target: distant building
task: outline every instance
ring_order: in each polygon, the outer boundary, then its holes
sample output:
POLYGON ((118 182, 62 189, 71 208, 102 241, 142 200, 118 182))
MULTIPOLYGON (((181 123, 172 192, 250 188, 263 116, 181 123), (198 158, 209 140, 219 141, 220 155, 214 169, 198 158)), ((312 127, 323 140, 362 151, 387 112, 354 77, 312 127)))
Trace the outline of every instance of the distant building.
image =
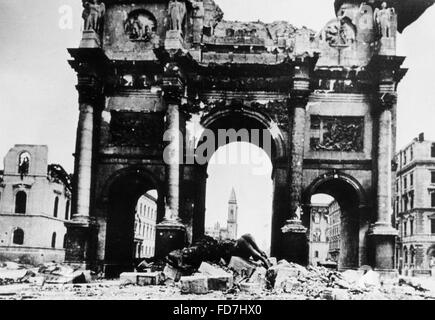
POLYGON ((238 219, 238 207, 236 195, 234 188, 233 188, 231 192, 230 198, 228 204, 228 210, 227 231, 227 238, 230 239, 237 239, 238 219))
POLYGON ((396 156, 396 162, 398 166, 395 185, 396 197, 394 205, 395 221, 396 226, 399 231, 399 235, 396 247, 396 267, 403 271, 412 270, 411 273, 429 273, 430 269, 435 267, 435 141, 426 141, 423 134, 419 134, 421 135, 403 149, 398 152, 396 156))
POLYGON ((157 216, 157 201, 154 197, 149 194, 145 194, 139 199, 136 207, 135 222, 135 233, 134 237, 135 247, 135 258, 146 258, 153 257, 155 253, 156 224, 157 216))
POLYGON ((338 203, 335 199, 334 201, 330 203, 328 207, 329 217, 328 229, 327 234, 329 246, 328 255, 328 259, 338 263, 339 259, 341 242, 341 210, 338 203))
POLYGON ((327 235, 328 225, 329 206, 324 204, 313 204, 311 207, 310 223, 309 234, 309 262, 312 266, 326 261, 328 256, 329 246, 327 235))
POLYGON ((63 262, 65 255, 64 251, 66 230, 64 222, 70 220, 71 198, 71 184, 70 177, 60 165, 48 165, 48 147, 43 145, 15 145, 7 154, 4 159, 4 170, 0 178, 0 260, 18 260, 24 263, 30 263, 37 264, 50 261, 63 262))
POLYGON ((238 231, 238 207, 236 195, 234 187, 231 192, 230 197, 228 203, 228 210, 227 227, 225 228, 221 227, 219 222, 217 222, 211 227, 206 227, 205 234, 216 239, 224 240, 225 239, 233 239, 233 240, 237 239, 238 231))

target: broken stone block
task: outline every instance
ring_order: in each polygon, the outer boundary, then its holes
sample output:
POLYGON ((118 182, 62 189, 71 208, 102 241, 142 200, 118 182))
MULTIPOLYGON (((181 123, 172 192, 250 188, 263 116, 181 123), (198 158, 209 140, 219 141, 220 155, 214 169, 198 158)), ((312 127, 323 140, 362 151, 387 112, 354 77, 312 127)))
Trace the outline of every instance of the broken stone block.
POLYGON ((372 289, 380 287, 381 283, 380 278, 380 274, 377 272, 373 271, 369 271, 361 277, 358 283, 359 286, 365 287, 369 289, 372 289))
POLYGON ((29 283, 37 286, 43 286, 45 282, 45 278, 42 276, 36 276, 38 277, 33 277, 29 279, 29 283))
POLYGON ((207 276, 219 276, 224 275, 222 276, 227 276, 227 272, 217 267, 213 266, 208 263, 204 262, 203 261, 198 271, 200 273, 207 276))
POLYGON ((361 277, 363 276, 362 271, 350 270, 348 270, 344 272, 340 275, 342 276, 343 280, 352 285, 355 284, 357 284, 361 277))
POLYGON ((180 280, 181 286, 181 293, 184 294, 207 294, 208 292, 208 281, 207 277, 195 275, 196 276, 183 277, 182 276, 180 280))
POLYGON ((209 263, 203 262, 198 270, 200 275, 207 276, 208 280, 208 289, 212 291, 224 291, 228 290, 232 288, 234 279, 232 274, 228 273, 221 269, 217 267, 210 265, 209 263))
POLYGON ((233 281, 234 283, 233 276, 230 274, 225 275, 227 276, 222 275, 218 276, 211 276, 207 277, 208 287, 209 290, 214 291, 226 291, 232 288, 233 286, 233 281))
POLYGON ((283 266, 290 266, 290 264, 287 260, 283 259, 281 260, 276 264, 283 266))
POLYGON ((230 261, 228 267, 236 272, 240 276, 249 278, 252 275, 256 268, 256 266, 255 266, 249 262, 239 257, 235 256, 233 256, 230 261))
POLYGON ((154 273, 139 273, 137 276, 137 284, 140 286, 155 286, 160 284, 161 278, 161 273, 157 272, 152 272, 154 273))
POLYGON ((261 286, 259 283, 255 283, 243 282, 244 283, 240 283, 240 288, 241 292, 243 292, 253 294, 260 294, 262 290, 261 286))
POLYGON ((89 270, 77 270, 79 271, 75 271, 72 275, 72 283, 76 284, 87 283, 91 282, 92 280, 91 271, 89 270))
POLYGON ((74 269, 68 266, 58 265, 55 268, 54 267, 50 273, 54 275, 65 276, 70 276, 74 273, 74 269))
POLYGON ((291 267, 287 266, 286 264, 282 264, 282 265, 278 264, 278 265, 269 269, 269 272, 273 272, 276 276, 275 275, 274 288, 277 289, 283 289, 287 280, 291 278, 296 278, 298 277, 300 273, 298 269, 291 267))
POLYGON ((131 284, 136 285, 137 283, 138 278, 138 273, 128 272, 124 272, 126 273, 121 273, 120 278, 121 285, 127 285, 131 284))
POLYGON ((7 261, 9 262, 4 262, 4 267, 5 265, 6 269, 11 270, 16 270, 21 269, 20 265, 18 263, 7 261))
POLYGON ((177 269, 168 264, 164 267, 163 273, 165 280, 171 280, 175 282, 177 282, 180 280, 181 276, 181 272, 177 269))

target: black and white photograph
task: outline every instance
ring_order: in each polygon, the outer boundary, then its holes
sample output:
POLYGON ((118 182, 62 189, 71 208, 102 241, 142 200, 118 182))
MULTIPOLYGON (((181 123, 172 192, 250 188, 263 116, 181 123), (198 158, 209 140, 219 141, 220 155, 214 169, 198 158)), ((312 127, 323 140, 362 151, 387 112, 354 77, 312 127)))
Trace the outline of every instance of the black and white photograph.
POLYGON ((94 300, 175 301, 162 319, 240 317, 267 318, 262 301, 351 300, 435 300, 435 0, 0 0, 0 201, 0 302, 17 300, 72 301, 94 300), (199 300, 214 303, 194 307, 199 300))

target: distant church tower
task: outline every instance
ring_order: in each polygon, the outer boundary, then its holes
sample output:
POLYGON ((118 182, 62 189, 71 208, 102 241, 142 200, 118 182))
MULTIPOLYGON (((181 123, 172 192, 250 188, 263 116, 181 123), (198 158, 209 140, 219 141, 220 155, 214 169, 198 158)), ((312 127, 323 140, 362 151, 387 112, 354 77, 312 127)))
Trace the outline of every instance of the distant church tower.
POLYGON ((227 226, 228 238, 231 239, 237 239, 237 226, 238 212, 238 208, 235 190, 234 191, 234 187, 231 192, 231 193, 228 204, 228 215, 227 226))

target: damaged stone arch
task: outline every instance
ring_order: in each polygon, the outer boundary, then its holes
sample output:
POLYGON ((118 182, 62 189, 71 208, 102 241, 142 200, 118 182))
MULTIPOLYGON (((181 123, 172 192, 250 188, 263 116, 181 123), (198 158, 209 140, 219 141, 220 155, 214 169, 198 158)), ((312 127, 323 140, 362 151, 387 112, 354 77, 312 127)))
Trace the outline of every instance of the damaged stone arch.
MULTIPOLYGON (((201 119, 201 124, 204 129, 208 129, 214 131, 215 133, 220 129, 234 129, 236 130, 245 129, 249 130, 254 129, 265 130, 270 134, 271 140, 271 154, 268 154, 267 150, 265 150, 272 162, 277 159, 285 159, 287 152, 285 145, 285 140, 282 132, 277 123, 265 112, 245 106, 235 106, 231 105, 225 107, 217 108, 206 114, 201 119)), ((202 136, 199 140, 199 144, 203 141, 204 137, 202 136)), ((263 148, 260 140, 260 145, 256 145, 260 148, 263 148)), ((216 150, 221 146, 216 145, 216 150)), ((243 141, 247 143, 251 141, 243 141)), ((260 137, 262 134, 260 130, 260 137)))
MULTIPOLYGON (((285 138, 281 130, 275 122, 265 113, 246 106, 237 106, 231 105, 216 108, 202 117, 201 122, 202 127, 211 131, 217 135, 218 129, 234 129, 236 132, 241 129, 251 130, 252 129, 260 129, 260 138, 262 135, 262 129, 269 133, 271 140, 271 151, 264 150, 261 139, 259 144, 252 143, 265 151, 274 167, 278 161, 285 161, 287 155, 287 151, 285 143, 285 138)), ((207 179, 207 172, 208 164, 214 153, 213 151, 211 154, 207 154, 207 163, 200 165, 196 164, 196 185, 197 189, 195 203, 195 209, 193 223, 193 239, 197 240, 204 234, 207 179)), ((278 213, 272 210, 272 226, 280 226, 273 221, 281 218, 278 213)), ((216 139, 216 145, 214 151, 229 143, 227 142, 220 145, 216 139)), ((278 227, 272 228, 272 234, 277 234, 281 231, 278 227)), ((199 140, 198 147, 204 142, 204 134, 199 140)), ((253 143, 250 141, 240 141, 245 142, 253 143)))
POLYGON ((309 226, 309 210, 311 202, 311 197, 316 194, 325 194, 329 195, 335 199, 340 207, 341 211, 341 233, 340 256, 338 263, 339 269, 355 269, 367 263, 366 249, 367 245, 367 241, 366 236, 370 219, 368 207, 367 193, 358 180, 350 175, 335 170, 321 175, 312 182, 304 191, 302 201, 305 206, 305 213, 303 217, 304 226, 309 226))
POLYGON ((99 209, 105 221, 105 228, 100 228, 100 233, 105 231, 105 235, 100 234, 99 238, 104 237, 106 241, 98 246, 104 248, 104 254, 98 253, 103 260, 105 273, 106 277, 118 276, 122 271, 132 271, 134 267, 134 231, 135 209, 139 198, 150 190, 157 190, 158 195, 157 202, 157 222, 162 221, 164 214, 164 183, 158 178, 156 174, 141 166, 131 166, 117 171, 110 176, 105 183, 101 193, 99 204, 99 209))

